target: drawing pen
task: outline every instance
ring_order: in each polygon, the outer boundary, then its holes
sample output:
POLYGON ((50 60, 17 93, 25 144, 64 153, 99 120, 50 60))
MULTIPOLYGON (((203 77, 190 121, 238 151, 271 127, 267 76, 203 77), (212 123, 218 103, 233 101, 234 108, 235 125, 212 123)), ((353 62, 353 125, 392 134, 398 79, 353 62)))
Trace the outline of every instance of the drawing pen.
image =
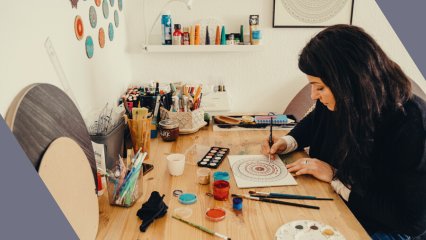
MULTIPOLYGON (((272 146, 273 145, 272 130, 272 121, 273 123, 272 118, 271 116, 270 123, 270 130, 269 143, 270 151, 272 146)), ((271 154, 269 154, 269 165, 271 162, 271 154)))
POLYGON ((277 193, 258 192, 254 191, 249 191, 249 193, 252 197, 269 198, 275 198, 290 199, 309 200, 333 200, 333 198, 318 198, 314 196, 298 195, 291 194, 277 193))
POLYGON ((282 201, 271 199, 258 197, 254 197, 249 195, 243 194, 244 195, 235 194, 231 194, 232 197, 239 197, 257 201, 266 202, 284 205, 299 207, 313 209, 320 209, 320 207, 316 206, 309 205, 282 201))

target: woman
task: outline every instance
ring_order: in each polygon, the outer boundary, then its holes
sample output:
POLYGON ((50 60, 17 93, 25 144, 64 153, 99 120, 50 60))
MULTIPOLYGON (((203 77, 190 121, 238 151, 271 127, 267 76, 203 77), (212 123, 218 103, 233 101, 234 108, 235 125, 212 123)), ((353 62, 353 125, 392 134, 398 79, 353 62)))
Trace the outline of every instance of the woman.
POLYGON ((373 38, 358 27, 345 25, 335 25, 324 30, 310 40, 303 50, 299 58, 299 69, 307 75, 311 88, 311 98, 317 100, 315 109, 304 118, 288 135, 281 138, 274 138, 274 143, 270 149, 266 139, 262 146, 262 151, 265 155, 269 154, 284 153, 309 147, 310 158, 300 159, 287 166, 288 170, 296 175, 309 174, 325 182, 330 182, 335 191, 344 199, 357 218, 374 239, 385 237, 394 237, 384 239, 421 239, 420 235, 426 236, 426 159, 425 146, 426 102, 412 94, 410 80, 396 63, 389 59, 373 38))

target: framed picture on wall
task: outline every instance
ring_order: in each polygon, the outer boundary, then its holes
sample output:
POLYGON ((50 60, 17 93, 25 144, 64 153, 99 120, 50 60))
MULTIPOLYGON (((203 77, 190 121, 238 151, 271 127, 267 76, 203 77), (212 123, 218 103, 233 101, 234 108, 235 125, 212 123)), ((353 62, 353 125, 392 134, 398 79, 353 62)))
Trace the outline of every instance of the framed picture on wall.
POLYGON ((274 0, 273 19, 273 28, 321 28, 337 24, 352 24, 352 19, 354 3, 355 0, 274 0))

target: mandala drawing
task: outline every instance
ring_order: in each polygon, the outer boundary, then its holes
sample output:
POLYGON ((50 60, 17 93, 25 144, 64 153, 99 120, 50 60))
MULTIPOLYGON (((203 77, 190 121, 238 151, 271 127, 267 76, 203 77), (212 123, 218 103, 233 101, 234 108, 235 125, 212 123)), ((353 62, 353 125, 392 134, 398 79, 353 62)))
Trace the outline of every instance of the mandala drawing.
POLYGON ((266 156, 260 155, 229 155, 228 157, 236 183, 239 188, 262 187, 278 186, 293 185, 298 185, 291 174, 289 174, 284 164, 278 156, 277 159, 270 162, 266 156))
POLYGON ((322 23, 329 20, 337 15, 344 7, 347 3, 348 0, 281 0, 282 4, 289 14, 294 18, 302 22, 307 23, 322 23))
POLYGON ((248 181, 252 181, 271 182, 278 181, 285 178, 289 172, 283 171, 273 160, 271 163, 264 161, 260 159, 241 159, 233 164, 232 168, 236 170, 234 173, 239 177, 248 181))

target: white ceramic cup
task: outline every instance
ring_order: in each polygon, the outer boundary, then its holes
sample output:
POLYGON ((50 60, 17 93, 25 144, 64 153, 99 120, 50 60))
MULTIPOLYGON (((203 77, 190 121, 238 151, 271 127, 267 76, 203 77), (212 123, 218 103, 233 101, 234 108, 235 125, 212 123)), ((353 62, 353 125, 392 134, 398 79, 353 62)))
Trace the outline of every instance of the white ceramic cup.
POLYGON ((171 154, 166 157, 166 158, 168 162, 168 169, 170 174, 174 176, 179 176, 183 174, 185 165, 185 155, 183 154, 171 154))

